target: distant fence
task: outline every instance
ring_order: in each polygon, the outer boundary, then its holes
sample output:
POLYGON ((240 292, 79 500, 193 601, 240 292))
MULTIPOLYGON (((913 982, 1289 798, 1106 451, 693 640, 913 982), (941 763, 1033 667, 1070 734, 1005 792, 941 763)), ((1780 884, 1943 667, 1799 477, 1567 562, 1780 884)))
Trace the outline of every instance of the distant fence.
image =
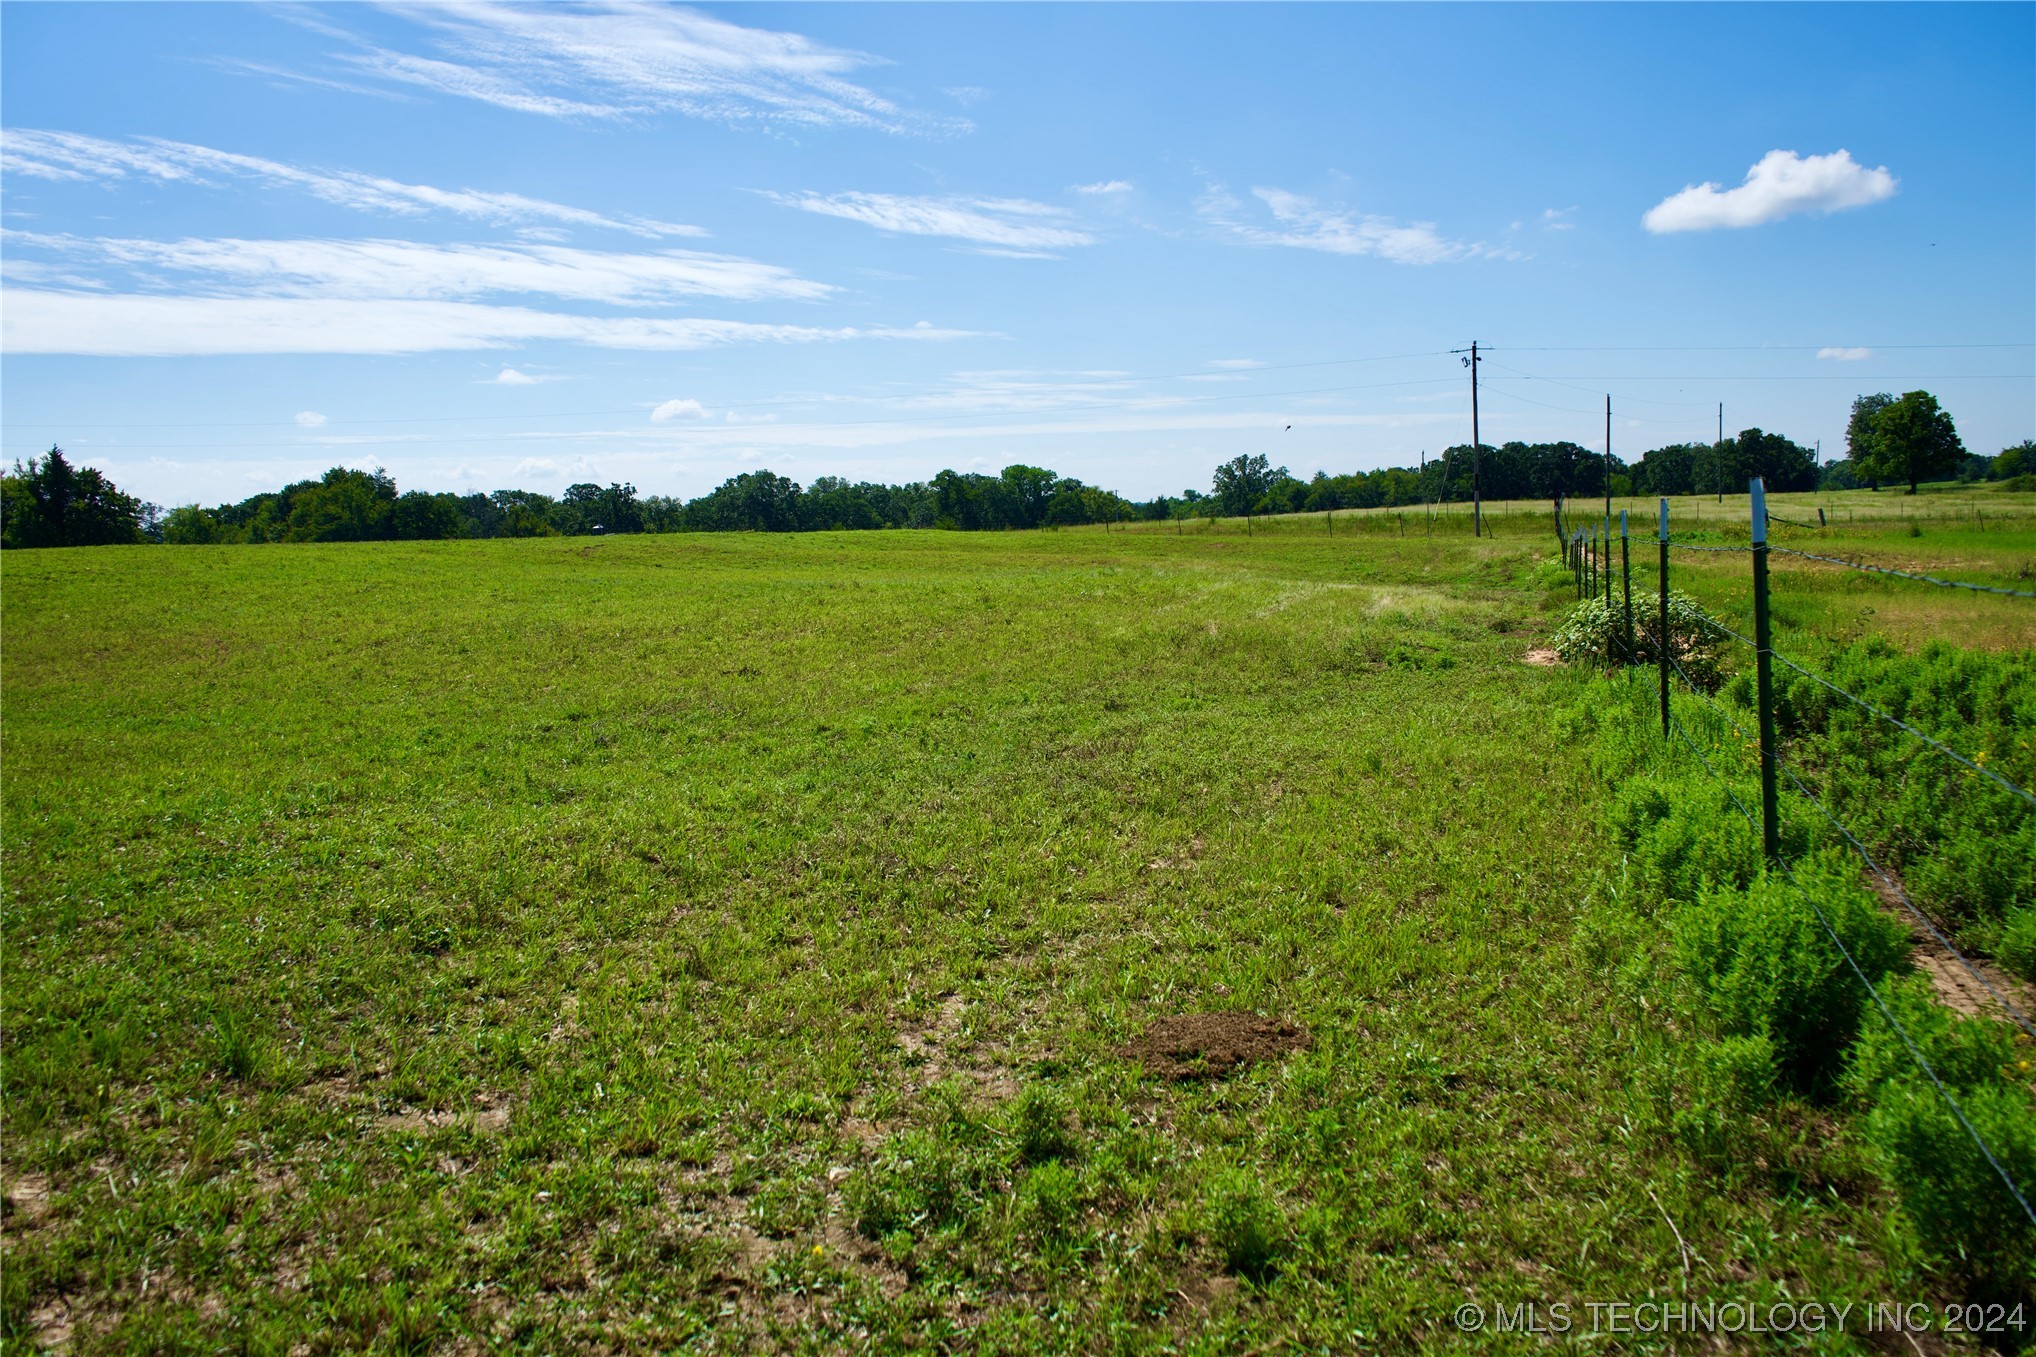
MULTIPOLYGON (((2035 600, 2036 592, 1956 581, 1771 545, 1768 539, 1769 521, 1792 522, 1768 514, 1763 480, 1750 481, 1750 545, 1716 546, 1677 542, 1671 539, 1669 500, 1659 500, 1656 645, 1663 740, 1679 736, 1762 839, 1765 855, 1809 906, 1872 1001, 2031 1223, 2036 1225, 2036 1210, 1859 966, 1812 895, 1804 889, 1781 854, 1778 776, 1785 774, 1795 791, 1818 809, 1917 920, 2023 1031, 2036 1039, 2036 1026, 1957 949, 1867 848, 1778 755, 1772 668, 1777 662, 1916 740, 1930 751, 1986 778, 2035 808, 2036 794, 1813 672, 1772 647, 1769 560, 1771 552, 1932 586, 2035 600), (1753 742, 1729 711, 1692 680, 1671 644, 1669 596, 1672 550, 1748 555, 1755 632, 1751 638, 1704 617, 1701 622, 1723 638, 1753 650, 1756 667, 1756 718, 1762 805, 1758 819, 1707 757, 1673 710, 1672 676, 1744 741, 1753 742)), ((1608 520, 1564 533, 1558 517, 1558 531, 1579 598, 1602 598, 1623 624, 1607 630, 1613 658, 1634 662, 1642 657, 1635 639, 1629 521, 1622 510, 1617 523, 1618 563, 1612 563, 1613 524, 1608 520)))

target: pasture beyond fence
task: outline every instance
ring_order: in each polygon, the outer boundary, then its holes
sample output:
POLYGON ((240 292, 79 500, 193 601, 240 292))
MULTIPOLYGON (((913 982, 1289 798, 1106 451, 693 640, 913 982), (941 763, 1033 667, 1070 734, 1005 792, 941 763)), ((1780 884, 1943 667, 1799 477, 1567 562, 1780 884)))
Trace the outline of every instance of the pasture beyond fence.
MULTIPOLYGON (((1762 479, 1750 481, 1750 544, 1720 546, 1678 542, 1671 537, 1669 499, 1660 499, 1657 529, 1657 631, 1650 646, 1657 666, 1663 740, 1679 736, 1761 838, 1766 858, 1807 904, 1879 1012, 2032 1225, 2036 1225, 2036 1209, 1862 969, 1812 894, 1805 890, 1782 855, 1778 777, 1785 774, 1796 792, 1816 807, 1914 917, 2024 1032, 2036 1039, 2036 1026, 1956 947, 1842 821, 1779 757, 1773 670, 1778 663, 1913 738, 1937 756, 1949 759, 2036 808, 2036 794, 1797 663, 1773 648, 1770 555, 1779 554, 1928 585, 2033 600, 2035 592, 1957 581, 1777 546, 1768 541, 1770 520, 1810 529, 1824 525, 1793 522, 1768 515, 1762 479), (1670 626, 1671 550, 1748 555, 1755 635, 1748 637, 1696 612, 1700 624, 1754 653, 1761 807, 1757 819, 1684 726, 1674 709, 1672 676, 1746 743, 1754 742, 1731 715, 1694 680, 1678 657, 1670 626)), ((1630 521, 1623 510, 1617 520, 1618 560, 1612 560, 1614 525, 1609 518, 1564 533, 1558 516, 1558 532, 1579 599, 1603 598, 1607 610, 1619 620, 1607 630, 1608 660, 1633 665, 1644 658, 1634 624, 1630 521)))

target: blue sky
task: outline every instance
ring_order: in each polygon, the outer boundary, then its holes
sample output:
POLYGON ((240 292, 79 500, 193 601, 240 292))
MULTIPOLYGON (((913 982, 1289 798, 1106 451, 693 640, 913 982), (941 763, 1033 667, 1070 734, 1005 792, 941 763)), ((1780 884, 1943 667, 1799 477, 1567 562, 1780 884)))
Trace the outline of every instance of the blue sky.
POLYGON ((696 495, 743 469, 898 481, 1027 461, 1140 496, 1206 485, 1215 463, 1259 451, 1302 474, 1406 463, 1469 437, 1468 387, 1453 348, 1486 344, 1485 440, 1572 438, 1599 447, 1607 392, 1621 455, 1668 443, 1756 425, 1838 452, 1854 395, 1922 386, 1938 393, 1973 449, 1990 453, 2036 429, 2036 10, 2027 5, 594 6, 11 5, 0 10, 4 55, 4 456, 25 457, 55 442, 161 504, 232 500, 340 464, 385 466, 404 488, 559 490, 575 480, 629 480, 648 493, 696 495))

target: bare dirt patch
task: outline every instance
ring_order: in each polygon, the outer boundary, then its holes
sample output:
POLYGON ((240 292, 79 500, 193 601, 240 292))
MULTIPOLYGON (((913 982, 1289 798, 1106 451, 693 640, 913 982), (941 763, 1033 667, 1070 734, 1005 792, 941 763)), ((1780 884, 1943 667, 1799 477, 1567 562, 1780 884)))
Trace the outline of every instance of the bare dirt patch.
POLYGON ((1894 884, 1869 870, 1863 876, 1886 910, 1910 928, 1915 968, 1929 978, 1939 1001, 1960 1014, 2009 1021, 2012 1017, 1995 996, 2003 997, 2025 1016, 2036 1014, 2036 989, 1983 959, 1968 956, 1964 963, 1905 906, 1894 884), (1975 970, 1986 982, 1983 986, 1974 975, 1975 970))
POLYGON ((1259 1060, 1274 1059, 1290 1051, 1307 1047, 1307 1031, 1291 1023, 1248 1013, 1218 1012, 1177 1015, 1154 1020, 1144 1036, 1122 1047, 1121 1054, 1141 1062, 1149 1073, 1166 1078, 1187 1080, 1220 1078, 1259 1060))
POLYGON ((39 1173, 11 1174, 0 1197, 0 1217, 9 1232, 35 1227, 49 1211, 52 1186, 47 1176, 39 1173))
POLYGON ((1553 667, 1559 664, 1559 656, 1555 650, 1547 648, 1531 648, 1523 658, 1523 663, 1539 667, 1553 667))

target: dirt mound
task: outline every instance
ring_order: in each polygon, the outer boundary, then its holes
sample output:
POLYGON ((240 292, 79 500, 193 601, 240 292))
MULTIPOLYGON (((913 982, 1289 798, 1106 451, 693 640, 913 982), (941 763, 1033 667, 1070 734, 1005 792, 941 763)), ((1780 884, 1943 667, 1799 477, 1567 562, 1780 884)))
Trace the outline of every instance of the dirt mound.
POLYGON ((1218 1079, 1245 1065, 1306 1047, 1309 1039, 1305 1030, 1291 1023, 1247 1013, 1219 1012, 1176 1015, 1155 1020, 1144 1036, 1122 1048, 1121 1054, 1141 1062, 1151 1074, 1174 1079, 1218 1079))

